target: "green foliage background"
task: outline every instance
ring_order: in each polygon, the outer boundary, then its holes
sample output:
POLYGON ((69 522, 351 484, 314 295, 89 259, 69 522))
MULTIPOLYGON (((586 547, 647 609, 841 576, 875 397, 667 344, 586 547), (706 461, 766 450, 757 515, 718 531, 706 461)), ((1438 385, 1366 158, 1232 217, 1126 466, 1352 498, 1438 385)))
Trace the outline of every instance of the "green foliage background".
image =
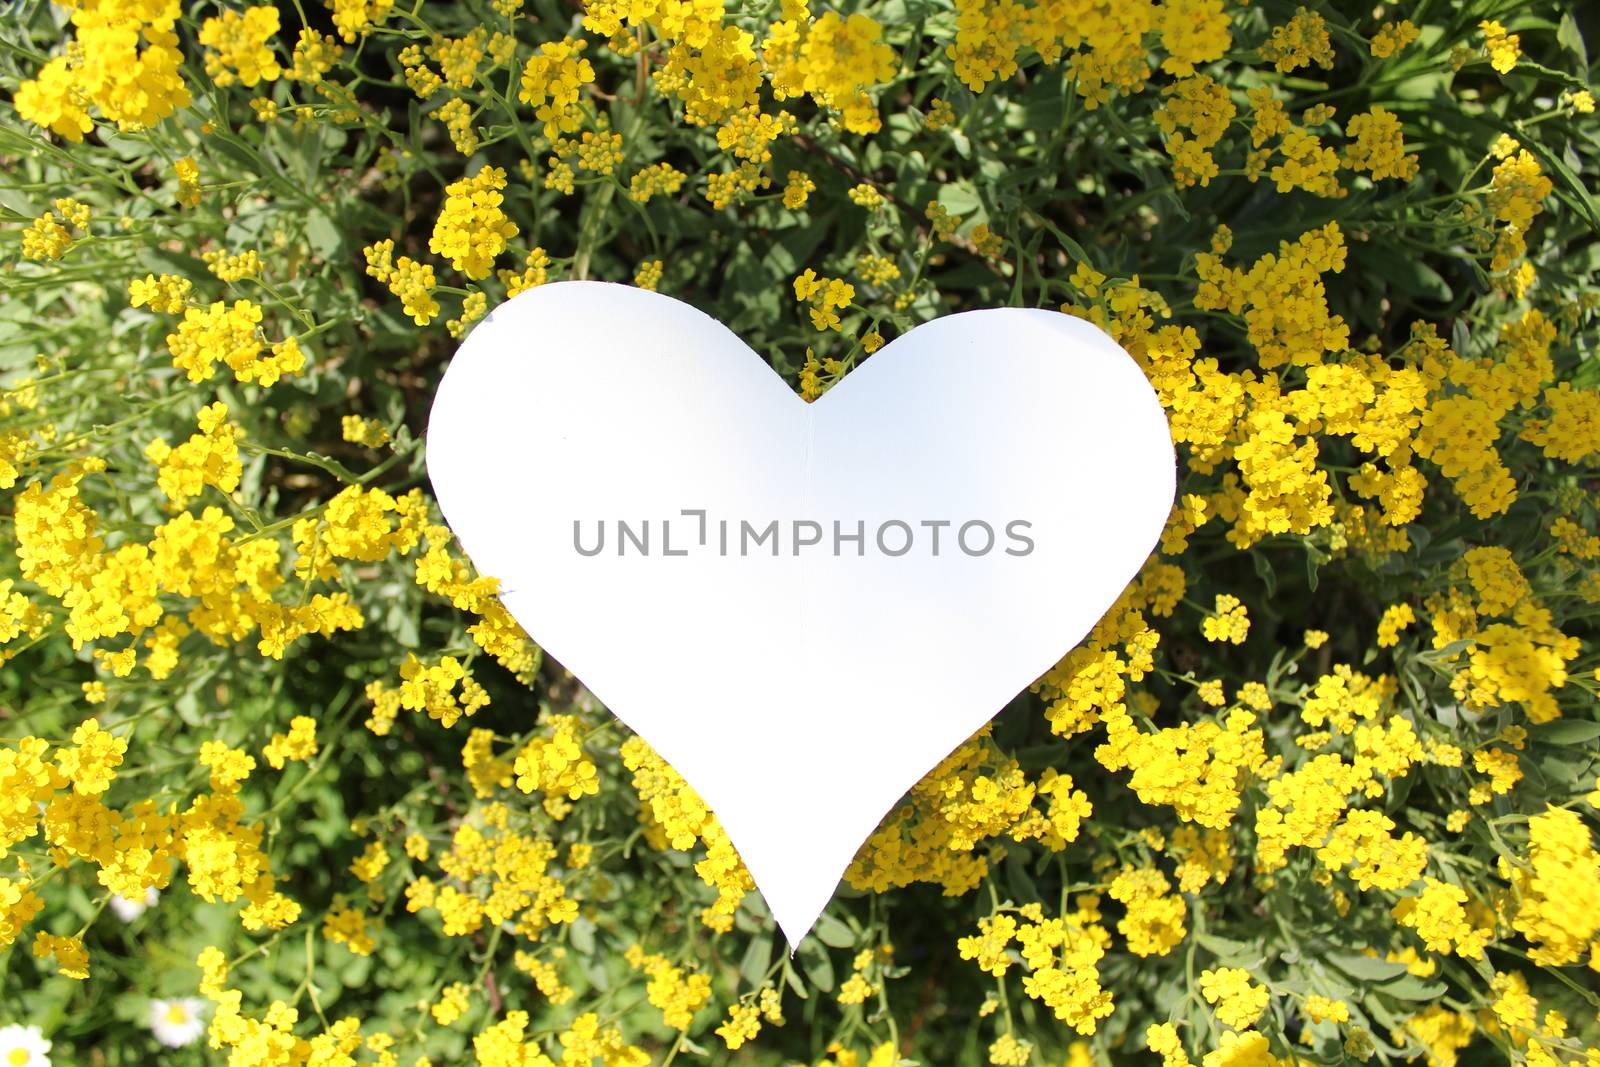
MULTIPOLYGON (((150 998, 194 995, 201 949, 220 947, 250 1019, 285 1001, 307 1040, 347 1015, 394 1040, 398 1062, 492 1062, 472 1039, 519 1008, 532 1014, 524 1062, 560 1061, 575 1016, 591 1011, 654 1061, 860 1063, 981 1063, 1002 1034, 1030 1041, 1032 1063, 1145 1060, 1147 1027, 1172 1021, 1197 1063, 1455 1061, 1594 1062, 1596 993, 1587 953, 1549 963, 1518 924, 1535 818, 1552 806, 1594 829, 1597 743, 1594 631, 1594 428, 1556 424, 1569 456, 1535 441, 1557 383, 1594 390, 1599 151, 1584 14, 1556 4, 1315 5, 1332 59, 1283 71, 1262 53, 1297 4, 1168 5, 1227 30, 1224 45, 1195 66, 1234 107, 1209 151, 1218 173, 1197 185, 1175 173, 1171 101, 1182 98, 1157 6, 1079 3, 1027 9, 1090 35, 1052 58, 1002 32, 1021 7, 884 1, 845 8, 880 26, 893 74, 859 79, 882 128, 847 129, 841 99, 774 95, 780 74, 757 58, 779 20, 816 28, 825 10, 734 3, 699 16, 751 34, 757 113, 792 117, 751 159, 718 142, 723 122, 693 123, 669 81, 706 49, 659 13, 610 36, 557 2, 378 5, 319 80, 289 76, 302 26, 329 36, 362 5, 280 5, 268 48, 286 73, 247 87, 203 29, 230 5, 184 3, 173 29, 191 102, 141 130, 83 98, 93 128, 76 141, 27 118, 22 88, 87 32, 67 8, 25 0, 0 16, 0 376, 0 467, 16 471, 0 509, 0 600, 16 630, 0 648, 0 748, 42 737, 57 756, 89 717, 130 744, 103 803, 184 809, 217 787, 198 757, 208 741, 254 754, 240 800, 297 918, 277 930, 242 930, 238 902, 209 901, 187 881, 179 845, 159 905, 127 925, 112 917, 96 860, 41 832, 0 853, 0 872, 44 903, 3 958, 0 1021, 40 1027, 60 1063, 263 1063, 236 1045, 158 1052, 145 1023, 150 998), (848 373, 880 339, 950 311, 995 306, 1061 307, 1110 328, 1155 376, 1183 328, 1226 381, 1304 393, 1313 367, 1356 365, 1382 396, 1384 368, 1423 370, 1414 325, 1427 323, 1452 350, 1402 434, 1414 452, 1428 411, 1448 395, 1526 392, 1482 430, 1516 497, 1484 515, 1439 458, 1375 456, 1322 415, 1296 415, 1291 440, 1311 461, 1240 477, 1267 395, 1220 413, 1224 459, 1197 463, 1203 444, 1179 437, 1181 493, 1209 501, 1205 522, 1154 561, 1179 573, 1171 605, 1148 574, 1101 632, 932 777, 971 810, 914 795, 888 827, 928 835, 951 855, 904 857, 894 889, 845 887, 792 960, 754 892, 720 933, 699 919, 718 891, 695 871, 720 831, 695 825, 693 849, 673 849, 645 825, 622 729, 556 662, 487 653, 467 632, 481 617, 418 579, 422 548, 334 559, 331 575, 307 582, 292 570, 309 545, 294 532, 349 486, 427 496, 420 432, 465 307, 504 299, 508 278, 467 275, 431 248, 457 181, 506 171, 501 210, 518 231, 494 266, 519 274, 537 248, 548 276, 628 281, 659 260, 659 289, 722 320, 808 395, 848 373), (255 640, 185 636, 172 674, 116 673, 107 657, 149 634, 135 623, 82 644, 69 637, 74 607, 30 572, 27 490, 102 460, 78 485, 104 542, 75 586, 90 600, 102 554, 151 539, 178 512, 222 508, 239 539, 282 544, 280 604, 346 592, 364 624, 261 656, 255 640), (1463 889, 1489 947, 1477 957, 1429 949, 1393 912, 1424 883, 1365 889, 1311 846, 1261 870, 1258 823, 1276 777, 1312 759, 1310 715, 1341 666, 1375 680, 1370 714, 1354 691, 1330 702, 1369 723, 1406 722, 1430 753, 1360 782, 1347 800, 1427 842, 1427 877, 1463 889), (487 926, 456 938, 405 902, 463 825, 481 827, 496 802, 526 839, 594 846, 590 865, 553 866, 579 914, 528 936, 487 926), (1272 705, 1241 727, 1277 766, 1241 764, 1221 840, 1227 880, 1181 891, 1183 805, 1102 756, 1120 721, 1149 738, 1152 775, 1182 730, 1227 730, 1247 682, 1263 685, 1272 705), (188 308, 249 299, 264 311, 263 340, 298 337, 306 366, 269 388, 220 371, 198 384, 173 365, 170 338, 184 314, 131 305, 129 284, 153 274, 189 279, 188 308), (1115 1013, 1077 1028, 1025 989, 1017 945, 1005 978, 985 973, 959 942, 1027 904, 1105 943, 1103 959, 1067 971, 1113 994, 1115 1013), (1273 179, 1251 136, 1262 88, 1337 157, 1358 140, 1349 120, 1379 107, 1398 119, 1416 176, 1380 179, 1337 164, 1337 197, 1273 179), (472 789, 461 760, 468 729, 490 729, 503 759, 558 730, 552 716, 572 716, 598 787, 558 819, 540 805, 551 789, 472 789), (620 161, 587 170, 517 95, 526 64, 545 44, 579 38, 591 65, 568 135, 622 133, 620 161), (386 735, 368 729, 372 682, 394 687, 408 655, 460 660, 491 700, 467 722, 405 710, 386 735), (183 442, 216 400, 238 428, 239 481, 178 503, 159 489, 149 441, 183 442), (1198 300, 1219 226, 1232 234, 1225 262, 1246 269, 1332 222, 1348 251, 1341 270, 1302 270, 1230 307, 1198 300), (1293 295, 1349 326, 1348 339, 1277 366, 1264 359, 1249 311, 1293 295), (711 981, 690 1027, 671 1027, 625 951, 635 944, 711 981), (1048 772, 1068 775, 1094 811, 1060 848, 1020 836, 1048 772), (468 81, 420 97, 405 73, 478 30, 511 38, 509 60, 482 55, 468 81), (437 319, 420 327, 363 253, 380 241, 436 270, 437 319), (1254 1027, 1225 1027, 1198 985, 1205 970, 1240 967, 1271 996, 1254 1027), (788 1021, 735 1052, 714 1032, 730 1008, 775 988, 788 1021), (1417 470, 1426 492, 1401 522, 1353 483, 1366 463, 1417 470), (1482 547, 1509 552, 1520 613, 1493 611, 1463 556, 1482 547), (819 330, 794 284, 807 271, 853 285, 835 326, 819 330), (1535 311, 1552 326, 1547 371, 1518 369, 1504 330, 1535 311), (37 931, 84 936, 92 974, 79 981, 28 950, 37 931), (1496 195, 1537 204, 1521 253, 1496 266, 1496 195), (272 771, 262 751, 299 714, 315 719, 319 753, 272 771), (972 38, 1015 57, 1018 69, 974 87, 951 50, 972 38), (67 196, 93 216, 47 255, 26 237, 67 196), (1147 61, 1142 77, 1097 101, 1082 80, 1099 56, 1147 61), (1128 930, 1172 900, 1180 934, 1159 952, 1133 953, 1128 930), (574 999, 554 1005, 512 961, 519 948, 555 966, 574 999), (1243 534, 1246 491, 1290 500, 1284 528, 1243 534), (359 955, 324 925, 340 901, 365 915, 375 944, 359 955), (684 176, 680 190, 636 202, 630 177, 662 161, 684 176), (1239 642, 1206 636, 1227 595, 1243 603, 1250 627, 1239 642), (1483 634, 1495 616, 1535 650, 1508 666, 1483 634), (438 1026, 425 1011, 455 981, 471 991, 466 1016, 438 1026), (1381 25, 1405 17, 1420 35, 1389 58, 1371 54, 1381 25), (1121 694, 1090 698, 1074 687, 1103 652, 1121 694), (1499 176, 1505 136, 1550 185, 1499 176), (260 268, 225 282, 203 254, 249 252, 260 268), (1501 71, 1481 23, 1497 18, 1521 46, 1501 71), (1499 790, 1475 753, 1513 754, 1521 779, 1499 790), (1312 993, 1348 1004, 1348 1021, 1311 1023, 1303 1005, 1312 993), (1121 872, 1159 872, 1162 885, 1120 900, 1110 886, 1121 872), (347 415, 380 422, 389 439, 371 446, 348 439, 347 415), (1522 974, 1539 1014, 1522 1026, 1505 991, 1522 974), (350 868, 377 840, 389 864, 364 886, 350 868), (439 116, 452 99, 471 110, 468 145, 439 116), (743 173, 731 204, 712 206, 708 178, 743 173), (1380 645, 1380 623, 1403 604, 1417 620, 1380 645), (815 185, 801 207, 784 201, 794 171, 815 185), (837 996, 859 970, 872 994, 858 1005, 837 996), (1513 384, 1482 385, 1470 368, 1510 367, 1513 384), (862 257, 885 257, 897 276, 866 281, 862 257), (430 860, 405 855, 410 834, 428 838, 430 860), (562 164, 577 169, 573 190, 549 185, 562 164), (190 204, 178 161, 199 170, 190 204), (957 823, 977 842, 948 845, 957 823)), ((1579 940, 1600 867, 1578 849, 1549 883, 1579 940)), ((195 607, 164 570, 157 600, 171 619, 195 607)), ((1183 775, 1235 766, 1205 744, 1183 775)), ((128 19, 135 5, 102 0, 76 9, 128 19)), ((819 68, 870 71, 871 61, 841 53, 819 68)), ((1322 746, 1357 762, 1349 728, 1322 746)), ((539 457, 512 457, 537 485, 539 457)), ((823 651, 794 649, 797 673, 823 651)))

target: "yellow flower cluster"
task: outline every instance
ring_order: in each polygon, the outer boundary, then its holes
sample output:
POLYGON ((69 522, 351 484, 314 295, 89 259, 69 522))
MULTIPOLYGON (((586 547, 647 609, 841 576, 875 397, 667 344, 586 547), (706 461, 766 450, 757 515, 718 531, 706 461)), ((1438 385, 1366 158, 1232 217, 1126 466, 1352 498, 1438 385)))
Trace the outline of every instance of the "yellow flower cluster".
POLYGON ((289 733, 283 734, 275 733, 263 750, 263 756, 272 769, 281 770, 289 761, 302 762, 317 755, 316 720, 308 716, 296 716, 291 720, 289 733))
POLYGON ((180 0, 104 0, 73 6, 71 18, 75 33, 72 50, 45 63, 35 78, 21 83, 15 103, 21 116, 75 143, 95 128, 89 106, 124 130, 145 130, 190 104, 192 96, 181 74, 183 60, 175 27, 181 12, 180 0))
POLYGON ((1600 958, 1600 855, 1594 851, 1590 830, 1574 811, 1551 807, 1528 821, 1529 844, 1525 865, 1513 865, 1508 859, 1501 859, 1501 874, 1509 881, 1515 905, 1510 924, 1532 945, 1531 960, 1538 965, 1558 966, 1600 958))
POLYGON ((706 856, 693 867, 700 880, 717 891, 717 900, 700 911, 701 922, 713 931, 724 932, 732 928, 733 917, 745 895, 754 889, 754 883, 717 818, 690 786, 641 739, 634 736, 623 743, 620 753, 624 767, 632 773, 632 783, 639 796, 645 833, 655 848, 687 851, 703 844, 706 856))
POLYGON ((598 792, 597 770, 594 764, 583 752, 579 735, 580 723, 574 716, 557 716, 548 723, 549 736, 536 737, 517 754, 513 766, 517 788, 526 793, 537 790, 546 794, 543 805, 552 818, 563 819, 571 809, 570 802, 598 792))
POLYGON ((1265 1008, 1270 998, 1267 990, 1251 981, 1248 972, 1240 968, 1225 967, 1204 971, 1199 976, 1198 989, 1208 1004, 1213 1005, 1217 1017, 1223 1024, 1242 1031, 1252 1026, 1265 1008))
POLYGON ((685 970, 659 955, 645 953, 639 945, 633 944, 625 951, 624 957, 631 967, 644 973, 649 979, 646 995, 649 1003, 661 1011, 663 1021, 670 1029, 685 1030, 689 1028, 697 1011, 710 998, 711 981, 708 975, 685 970))
POLYGON ((431 665, 409 653, 400 670, 401 685, 392 688, 379 680, 367 684, 366 695, 374 706, 369 726, 378 735, 387 734, 400 709, 423 713, 448 729, 464 716, 470 717, 489 703, 489 695, 455 657, 445 655, 431 665))
POLYGON ((429 251, 449 259, 453 267, 472 279, 477 280, 489 276, 494 259, 507 247, 508 240, 519 232, 516 224, 506 217, 501 207, 507 180, 505 170, 485 165, 473 176, 451 184, 446 190, 446 199, 429 241, 429 251))
POLYGON ((849 885, 878 892, 919 882, 940 884, 947 895, 960 895, 976 886, 1003 852, 997 845, 980 851, 979 843, 1005 835, 1018 842, 1037 840, 1057 852, 1078 838, 1081 825, 1093 812, 1086 794, 1074 788, 1072 777, 1048 770, 1035 782, 1029 782, 1019 766, 996 751, 985 729, 950 755, 928 774, 869 838, 844 876, 849 885), (1033 805, 1042 798, 1045 803, 1043 812, 1033 805))
POLYGON ((1062 917, 1046 918, 1039 903, 1025 905, 1018 910, 1017 917, 1001 912, 979 921, 980 936, 962 938, 957 945, 963 959, 975 959, 979 967, 993 975, 1003 976, 1012 964, 1008 947, 1013 941, 1026 973, 1022 985, 1027 995, 1050 1008, 1056 1018, 1081 1034, 1094 1034, 1099 1020, 1112 1015, 1113 996, 1101 986, 1098 965, 1111 938, 1100 922, 1099 897, 1087 893, 1075 900, 1076 910, 1062 917))
POLYGON ((818 277, 813 269, 808 268, 804 273, 794 279, 793 286, 796 301, 810 305, 810 315, 813 326, 819 331, 840 328, 841 320, 837 312, 849 307, 855 295, 854 287, 842 279, 818 277))
POLYGON ((763 44, 763 58, 777 100, 809 94, 819 106, 840 111, 842 125, 852 133, 871 134, 881 129, 882 122, 867 90, 892 78, 897 67, 894 51, 881 40, 882 25, 859 11, 843 18, 833 10, 811 19, 808 0, 791 0, 785 6, 784 19, 773 24, 763 44))
POLYGON ((419 326, 426 326, 439 314, 440 306, 432 294, 436 284, 434 269, 431 265, 419 263, 406 255, 393 259, 394 244, 393 240, 383 240, 365 249, 367 274, 386 284, 392 293, 401 299, 405 313, 419 326))
POLYGON ((217 86, 226 86, 237 82, 247 87, 253 87, 264 81, 276 81, 283 72, 269 43, 280 28, 279 13, 276 7, 263 5, 245 8, 241 11, 224 11, 221 15, 208 19, 201 25, 200 42, 206 49, 206 72, 217 86))
POLYGON ((437 863, 443 882, 426 875, 414 878, 405 886, 405 907, 410 912, 435 911, 445 936, 466 938, 484 927, 508 926, 519 935, 533 940, 549 927, 573 922, 578 916, 579 903, 556 869, 557 851, 548 836, 534 829, 520 830, 513 826, 511 812, 504 804, 492 803, 480 809, 477 818, 460 826, 451 837, 450 848, 438 856, 437 863))
POLYGON ((562 134, 575 131, 582 119, 577 105, 580 88, 595 81, 594 67, 580 55, 587 44, 586 40, 569 38, 542 45, 538 53, 527 60, 521 76, 518 100, 533 109, 535 117, 544 124, 544 132, 547 139, 554 141, 562 134))

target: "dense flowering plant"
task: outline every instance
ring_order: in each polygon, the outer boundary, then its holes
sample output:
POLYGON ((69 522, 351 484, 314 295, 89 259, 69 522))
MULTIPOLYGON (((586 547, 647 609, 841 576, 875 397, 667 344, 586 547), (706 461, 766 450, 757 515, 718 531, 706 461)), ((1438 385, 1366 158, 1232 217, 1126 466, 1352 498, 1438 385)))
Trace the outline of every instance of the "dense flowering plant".
POLYGON ((865 0, 846 9, 716 0, 290 0, 15 0, 0 21, 0 1063, 335 1065, 956 1064, 1475 1062, 1600 1065, 1600 781, 1600 497, 1600 289, 1600 137, 1583 26, 1557 2, 1305 3, 1281 0, 865 0), (456 339, 506 296, 561 278, 603 278, 669 292, 728 322, 810 400, 894 336, 949 310, 1012 304, 1054 308, 1098 322, 1136 358, 1167 408, 1180 462, 1179 498, 1156 555, 1087 641, 909 793, 864 846, 812 938, 788 955, 719 822, 679 776, 528 641, 451 541, 422 474, 421 420, 456 339))

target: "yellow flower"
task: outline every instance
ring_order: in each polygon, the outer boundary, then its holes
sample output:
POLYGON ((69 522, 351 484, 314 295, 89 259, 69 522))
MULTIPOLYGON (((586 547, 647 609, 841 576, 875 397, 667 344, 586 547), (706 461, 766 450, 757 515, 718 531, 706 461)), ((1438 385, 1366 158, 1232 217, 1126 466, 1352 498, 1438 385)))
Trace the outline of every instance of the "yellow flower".
POLYGON ((1181 897, 1170 892, 1171 884, 1164 874, 1154 867, 1140 868, 1125 865, 1110 885, 1109 896, 1126 907, 1126 915, 1116 926, 1127 940, 1128 950, 1137 956, 1166 955, 1182 941, 1186 934, 1184 919, 1186 908, 1181 897))
POLYGON ((296 716, 291 720, 289 733, 285 734, 275 733, 262 752, 269 766, 280 771, 288 761, 306 761, 317 754, 318 746, 315 733, 316 721, 308 716, 296 716))
POLYGON ((199 171, 197 162, 191 157, 185 156, 175 161, 174 169, 178 184, 176 199, 181 206, 192 208, 198 206, 200 197, 199 171))
POLYGON ((688 972, 659 956, 644 953, 639 945, 630 945, 624 955, 630 966, 645 973, 649 979, 646 991, 647 1001, 662 1011, 664 1023, 671 1029, 688 1030, 695 1014, 710 997, 710 977, 703 974, 688 972))
POLYGON ((771 161, 770 145, 785 133, 794 132, 795 118, 785 111, 775 115, 765 114, 753 105, 729 117, 717 132, 717 145, 734 158, 761 164, 771 161))
POLYGON ((441 990, 439 998, 430 1008, 430 1012, 435 1022, 441 1026, 451 1025, 465 1013, 469 1006, 471 989, 465 982, 452 983, 441 990))
POLYGON ((1168 1023, 1152 1024, 1148 1025, 1145 1036, 1146 1047, 1162 1057, 1162 1067, 1191 1067, 1191 1063, 1183 1046, 1175 1025, 1168 1023))
POLYGON ((791 170, 788 174, 787 181, 783 190, 783 205, 790 210, 798 210, 805 205, 811 192, 815 190, 815 183, 803 172, 791 170))
POLYGON ((1202 971, 1199 976, 1198 989, 1207 1003, 1213 1005, 1218 1020, 1237 1030, 1244 1030, 1253 1024, 1271 999, 1267 988, 1252 983, 1247 972, 1239 968, 1224 967, 1202 971))
POLYGON ((61 225, 54 213, 48 211, 33 221, 22 235, 22 254, 27 258, 43 262, 62 258, 71 243, 71 236, 67 229, 61 225))
POLYGON ((656 290, 662 276, 664 266, 662 260, 650 260, 641 263, 635 275, 634 284, 638 287, 652 291, 656 290))
POLYGON ((1516 35, 1508 34, 1502 24, 1494 20, 1485 20, 1479 23, 1479 28, 1485 39, 1484 47, 1489 56, 1493 69, 1502 74, 1510 72, 1515 67, 1520 55, 1520 38, 1516 35))
POLYGON ((577 103, 582 86, 595 82, 594 67, 580 55, 588 43, 583 38, 569 38, 542 44, 538 53, 528 59, 522 72, 518 99, 534 109, 535 117, 543 123, 546 138, 553 141, 562 134, 576 131, 583 117, 577 103))
POLYGON ((1528 958, 1540 966, 1562 966, 1587 958, 1595 935, 1600 932, 1600 855, 1594 850, 1590 832, 1577 812, 1549 806, 1545 812, 1529 819, 1527 864, 1514 866, 1502 857, 1501 872, 1513 886, 1518 905, 1511 924, 1534 948, 1528 958))
POLYGON ((202 24, 199 36, 200 43, 208 49, 205 59, 206 72, 218 86, 228 86, 236 81, 247 87, 253 87, 264 81, 274 81, 283 73, 270 42, 279 29, 279 13, 276 7, 264 5, 235 10, 224 10, 221 15, 207 18, 202 24))
POLYGON ((369 447, 381 447, 391 439, 388 430, 381 421, 350 414, 341 417, 341 436, 345 441, 369 447))
POLYGON ((367 262, 366 272, 386 284, 392 293, 401 299, 404 311, 419 326, 426 326, 439 314, 440 306, 432 294, 436 284, 433 266, 417 262, 406 255, 393 260, 393 241, 387 239, 364 249, 367 262))
POLYGON ((1419 30, 1413 23, 1406 19, 1395 21, 1389 21, 1382 24, 1372 38, 1370 45, 1373 56, 1377 58, 1388 58, 1402 50, 1419 36, 1419 30))
POLYGON ((1012 1034, 1005 1033, 988 1046, 988 1062, 999 1067, 1025 1067, 1031 1060, 1034 1048, 1030 1042, 1019 1040, 1012 1034))
POLYGON ((1246 609, 1236 596, 1223 594, 1216 597, 1214 613, 1202 621, 1202 634, 1208 641, 1242 644, 1248 636, 1250 624, 1246 609))
POLYGON ((1333 55, 1330 38, 1325 21, 1321 15, 1301 6, 1288 23, 1273 28, 1268 40, 1260 49, 1261 58, 1273 63, 1279 73, 1288 73, 1312 63, 1325 69, 1332 69, 1333 55))
POLYGON ((1384 612, 1378 624, 1376 642, 1379 648, 1393 647, 1398 644, 1399 632, 1417 621, 1415 612, 1411 605, 1406 603, 1398 603, 1388 607, 1384 612))
POLYGON ((1181 77, 1193 74, 1196 66, 1222 57, 1231 45, 1230 16, 1226 13, 1222 0, 1169 0, 1161 9, 1161 41, 1169 56, 1162 63, 1162 70, 1181 77))
POLYGON ((1382 106, 1374 106, 1367 112, 1353 116, 1347 126, 1347 135, 1354 138, 1354 143, 1346 148, 1343 158, 1344 165, 1354 170, 1369 172, 1373 179, 1395 178, 1405 181, 1414 179, 1418 172, 1418 157, 1403 153, 1403 132, 1398 118, 1382 106))
POLYGON ((312 28, 303 28, 299 34, 293 51, 291 69, 285 76, 295 80, 313 84, 320 83, 325 75, 330 72, 342 53, 344 48, 327 36, 312 28))
POLYGON ((840 328, 841 320, 837 312, 851 305, 855 295, 854 287, 840 279, 820 277, 809 267, 804 273, 794 279, 793 286, 796 300, 810 305, 810 315, 813 326, 819 331, 840 328))
POLYGON ((456 181, 447 187, 444 207, 435 224, 429 244, 429 251, 448 258, 454 268, 463 272, 469 279, 478 280, 489 276, 495 256, 506 249, 508 240, 519 232, 517 225, 506 217, 501 207, 507 175, 503 169, 485 165, 473 176, 456 181))
POLYGON ((1479 959, 1494 935, 1493 922, 1484 928, 1477 927, 1470 919, 1468 909, 1470 898, 1466 892, 1454 885, 1430 877, 1424 879, 1424 887, 1418 894, 1404 898, 1393 907, 1393 914, 1399 922, 1415 930, 1430 952, 1453 952, 1465 958, 1479 959))
POLYGON ((534 737, 517 755, 512 768, 517 788, 524 793, 545 792, 544 808, 554 819, 564 818, 570 809, 570 802, 599 792, 598 771, 592 760, 582 751, 578 720, 574 716, 553 716, 546 724, 550 735, 534 737))
POLYGON ((129 284, 129 300, 132 307, 148 306, 153 312, 175 314, 184 310, 186 299, 192 288, 192 282, 179 276, 166 274, 159 275, 149 274, 143 279, 136 279, 129 284))
POLYGON ((858 973, 852 975, 841 986, 837 994, 837 1000, 842 1005, 860 1005, 876 993, 876 987, 862 975, 858 973))
POLYGON ((1007 949, 1018 928, 1018 923, 1011 915, 999 914, 979 920, 979 935, 963 937, 956 942, 961 958, 975 960, 980 969, 997 977, 1005 974, 1012 963, 1007 954, 1007 949))
POLYGON ((1004 243, 1000 235, 992 231, 987 223, 980 223, 971 231, 971 238, 973 245, 979 254, 988 258, 997 258, 1002 254, 1004 243))
POLYGON ((461 311, 457 318, 447 320, 446 327, 451 337, 460 339, 465 336, 471 324, 483 318, 487 311, 487 296, 482 290, 471 292, 463 298, 461 311))
POLYGON ((461 38, 438 37, 427 46, 426 52, 429 57, 439 64, 445 85, 458 89, 471 87, 476 79, 477 68, 484 55, 487 33, 484 27, 478 25, 461 38))
POLYGON ((385 20, 393 6, 394 0, 330 0, 334 23, 344 41, 353 43, 385 20))
POLYGON ((1164 102, 1154 118, 1166 137, 1167 152, 1173 157, 1175 176, 1179 186, 1206 185, 1219 173, 1217 165, 1208 150, 1222 138, 1237 111, 1226 88, 1209 76, 1198 75, 1185 78, 1162 90, 1164 102))
POLYGON ((581 137, 577 151, 577 158, 581 167, 597 174, 609 175, 624 158, 621 135, 605 131, 585 131, 581 137))
POLYGON ((829 10, 809 27, 800 46, 799 63, 803 72, 802 85, 818 105, 839 110, 846 129, 853 133, 869 134, 881 129, 881 120, 866 90, 891 78, 896 70, 897 61, 893 50, 881 40, 882 26, 864 14, 854 13, 845 18, 829 10))
POLYGON ((959 225, 959 221, 950 211, 937 201, 930 201, 926 208, 932 235, 935 240, 942 241, 950 240, 954 235, 959 225))
POLYGON ((641 739, 631 736, 620 749, 624 767, 633 774, 632 782, 650 819, 645 823, 646 837, 658 847, 687 850, 703 842, 707 857, 693 868, 701 881, 719 891, 717 901, 700 912, 701 922, 715 932, 732 929, 733 917, 745 895, 755 887, 720 823, 694 790, 641 739))
POLYGON ((924 122, 926 128, 930 130, 937 130, 953 124, 956 118, 953 107, 948 101, 941 97, 934 97, 930 103, 924 122))
POLYGON ((93 120, 80 103, 81 94, 68 56, 57 56, 39 69, 35 78, 23 81, 17 89, 13 102, 21 118, 52 131, 70 142, 81 143, 85 134, 93 130, 93 120))
POLYGON ((153 440, 145 449, 146 457, 158 466, 158 487, 178 507, 183 507, 209 485, 228 495, 237 490, 242 473, 242 465, 238 452, 238 429, 227 419, 228 405, 218 402, 202 409, 198 418, 199 431, 174 448, 161 439, 153 440))
POLYGON ((674 195, 680 190, 686 179, 686 175, 667 163, 658 163, 643 169, 634 175, 630 182, 630 198, 639 203, 645 203, 658 195, 668 196, 674 195))
POLYGON ((847 195, 851 202, 871 210, 882 206, 886 201, 881 192, 873 185, 864 182, 856 185, 847 191, 847 195))
POLYGON ((74 791, 82 795, 94 796, 104 793, 115 776, 116 768, 121 765, 129 743, 125 737, 115 737, 101 730, 97 720, 87 719, 77 727, 72 737, 73 747, 57 754, 56 763, 61 773, 71 784, 74 791))
POLYGON ((40 959, 55 958, 58 973, 71 979, 82 980, 89 978, 89 954, 78 936, 60 936, 38 931, 32 947, 33 955, 40 959))
POLYGON ((770 178, 753 164, 747 162, 726 173, 707 175, 706 198, 714 208, 719 210, 730 205, 744 202, 750 194, 770 184, 770 178))
POLYGON ((761 1010, 755 1003, 738 1002, 730 1006, 728 1019, 714 1030, 730 1051, 736 1051, 746 1043, 755 1039, 761 1028, 761 1010))

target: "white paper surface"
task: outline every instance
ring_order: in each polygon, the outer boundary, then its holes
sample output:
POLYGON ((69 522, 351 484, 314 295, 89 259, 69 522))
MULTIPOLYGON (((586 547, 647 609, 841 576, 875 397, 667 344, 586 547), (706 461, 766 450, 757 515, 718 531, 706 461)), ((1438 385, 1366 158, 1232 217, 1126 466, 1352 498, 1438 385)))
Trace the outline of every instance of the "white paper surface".
MULTIPOLYGON (((1081 640, 1136 574, 1156 542, 1174 499, 1174 458, 1164 413, 1140 369, 1106 334, 1082 320, 1043 310, 999 309, 941 317, 888 344, 814 404, 806 404, 732 332, 688 305, 641 289, 598 282, 561 282, 534 288, 497 307, 462 343, 436 393, 427 436, 427 468, 445 518, 480 572, 501 579, 502 600, 528 633, 679 771, 718 815, 792 945, 810 929, 860 845, 909 787, 1081 640), (987 521, 997 536, 990 552, 969 556, 955 541, 960 525, 987 521), (913 548, 896 557, 879 550, 874 532, 897 520, 912 528, 913 548), (740 555, 740 521, 759 529, 780 522, 780 555, 764 543, 740 555), (795 548, 794 521, 818 523, 821 544, 795 548), (637 536, 649 520, 649 555, 619 538, 618 519, 637 536), (864 523, 864 548, 833 539, 833 520, 846 535, 864 523), (604 519, 605 549, 587 557, 573 543, 592 549, 604 519), (728 555, 720 553, 719 520, 732 526, 728 555), (1021 520, 1032 551, 1005 532, 1021 520)), ((890 524, 884 544, 896 551, 904 537, 890 524)), ((970 527, 967 547, 981 547, 982 528, 970 527)))

